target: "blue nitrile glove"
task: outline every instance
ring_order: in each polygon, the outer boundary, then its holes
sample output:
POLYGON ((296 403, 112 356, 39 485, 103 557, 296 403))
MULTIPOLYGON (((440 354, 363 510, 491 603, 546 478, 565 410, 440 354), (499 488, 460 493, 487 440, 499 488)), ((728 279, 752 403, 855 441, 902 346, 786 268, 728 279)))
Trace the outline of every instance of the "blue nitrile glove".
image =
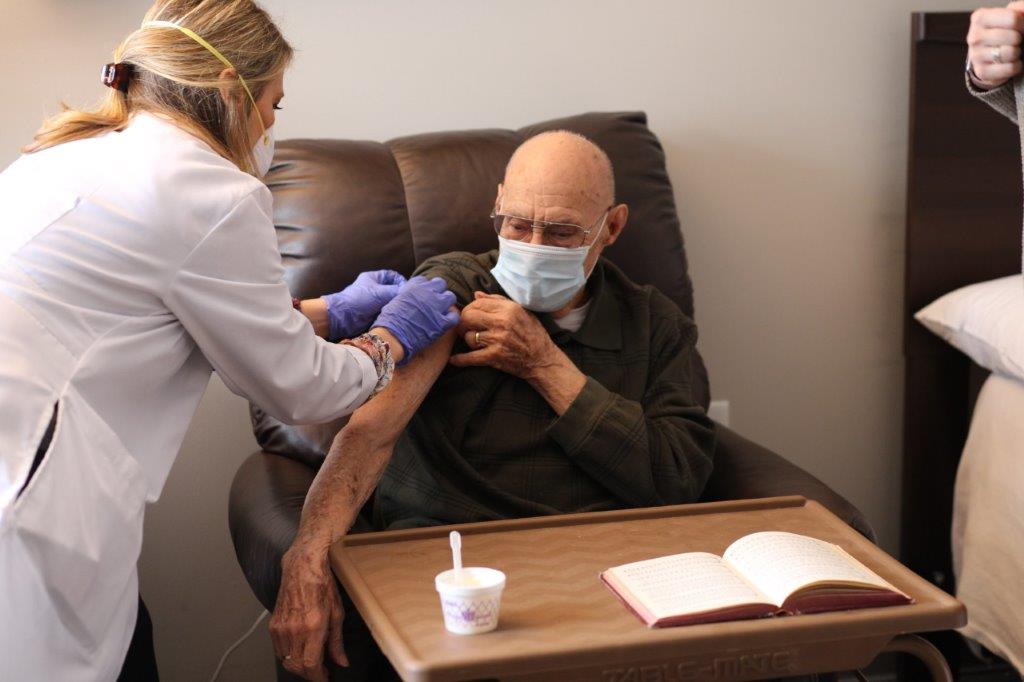
POLYGON ((387 303, 397 296, 406 279, 400 273, 390 270, 377 270, 360 274, 353 283, 340 292, 323 296, 327 309, 329 324, 329 340, 334 342, 354 337, 365 332, 387 303))
POLYGON ((415 276, 403 285, 398 295, 383 307, 380 315, 372 326, 384 328, 391 332, 404 348, 405 354, 399 366, 406 364, 414 355, 427 347, 459 322, 459 312, 450 310, 456 301, 455 295, 447 289, 445 281, 441 278, 426 279, 422 276, 415 276))

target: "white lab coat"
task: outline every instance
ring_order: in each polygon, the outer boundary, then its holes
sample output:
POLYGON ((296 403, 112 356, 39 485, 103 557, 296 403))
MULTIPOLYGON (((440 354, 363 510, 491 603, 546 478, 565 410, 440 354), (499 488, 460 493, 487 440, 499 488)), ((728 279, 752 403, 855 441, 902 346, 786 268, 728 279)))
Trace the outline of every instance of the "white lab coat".
POLYGON ((362 351, 317 339, 306 319, 291 306, 271 216, 271 196, 267 187, 213 152, 208 145, 162 118, 140 113, 123 132, 64 144, 22 157, 0 174, 0 455, 0 680, 114 680, 120 670, 136 620, 138 587, 136 570, 145 504, 157 499, 213 368, 231 389, 288 423, 327 421, 352 411, 367 399, 377 381, 372 362, 362 351), (56 431, 42 463, 29 479, 29 468, 56 405, 56 431))

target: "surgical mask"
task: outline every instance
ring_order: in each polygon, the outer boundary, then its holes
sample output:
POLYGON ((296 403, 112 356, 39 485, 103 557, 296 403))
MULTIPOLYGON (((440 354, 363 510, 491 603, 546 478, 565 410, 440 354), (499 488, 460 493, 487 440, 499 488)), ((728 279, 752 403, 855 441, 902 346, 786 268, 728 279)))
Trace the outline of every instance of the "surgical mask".
POLYGON ((274 153, 274 141, 272 129, 265 126, 256 101, 248 85, 231 62, 211 44, 192 30, 171 21, 155 20, 141 23, 141 28, 152 27, 172 28, 181 32, 202 46, 223 64, 229 68, 234 69, 243 88, 248 96, 259 119, 264 132, 252 150, 253 161, 255 166, 253 170, 262 178, 269 171, 274 153))
POLYGON ((260 178, 264 177, 270 169, 274 155, 275 145, 273 126, 266 130, 264 135, 257 142, 252 151, 256 172, 260 178))
MULTIPOLYGON (((564 307, 585 284, 590 274, 584 272, 584 263, 594 242, 587 246, 569 248, 541 245, 507 239, 499 235, 500 251, 498 260, 491 273, 510 298, 527 309, 537 312, 554 312, 564 307)), ((600 236, 606 217, 595 235, 600 236)))

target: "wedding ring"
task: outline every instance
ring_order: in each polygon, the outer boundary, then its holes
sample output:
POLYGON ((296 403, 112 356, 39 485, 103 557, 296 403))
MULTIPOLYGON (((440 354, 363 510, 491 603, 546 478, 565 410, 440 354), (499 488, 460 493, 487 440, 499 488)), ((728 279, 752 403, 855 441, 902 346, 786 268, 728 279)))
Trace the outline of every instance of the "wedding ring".
POLYGON ((992 48, 991 53, 991 57, 994 63, 999 64, 1003 63, 1001 55, 1001 46, 997 46, 992 48))
POLYGON ((476 331, 475 334, 475 344, 478 348, 482 346, 480 339, 480 331, 476 331))

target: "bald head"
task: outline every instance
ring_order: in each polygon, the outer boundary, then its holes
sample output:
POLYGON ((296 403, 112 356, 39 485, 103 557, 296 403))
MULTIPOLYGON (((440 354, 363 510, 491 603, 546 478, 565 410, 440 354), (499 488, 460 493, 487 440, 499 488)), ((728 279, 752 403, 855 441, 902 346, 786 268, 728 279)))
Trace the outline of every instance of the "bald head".
MULTIPOLYGON (((527 140, 515 150, 506 168, 504 187, 505 197, 518 203, 528 203, 533 210, 545 210, 558 203, 559 207, 583 214, 582 221, 588 215, 602 212, 614 203, 614 179, 611 161, 603 150, 584 136, 566 130, 558 130, 539 134, 527 140)), ((557 218, 531 214, 533 218, 553 220, 557 218)))
MULTIPOLYGON (((587 249, 581 271, 589 278, 604 250, 618 239, 626 224, 629 211, 625 204, 615 205, 614 179, 610 159, 600 148, 582 135, 562 130, 540 134, 527 140, 513 154, 507 166, 504 181, 498 188, 495 210, 499 214, 495 224, 501 244, 500 266, 507 248, 515 250, 512 239, 555 248, 587 249), (572 244, 559 243, 559 233, 572 244)), ((589 294, 583 286, 564 307, 551 313, 557 319, 583 303, 589 294)), ((540 257, 552 257, 550 252, 540 257)))

